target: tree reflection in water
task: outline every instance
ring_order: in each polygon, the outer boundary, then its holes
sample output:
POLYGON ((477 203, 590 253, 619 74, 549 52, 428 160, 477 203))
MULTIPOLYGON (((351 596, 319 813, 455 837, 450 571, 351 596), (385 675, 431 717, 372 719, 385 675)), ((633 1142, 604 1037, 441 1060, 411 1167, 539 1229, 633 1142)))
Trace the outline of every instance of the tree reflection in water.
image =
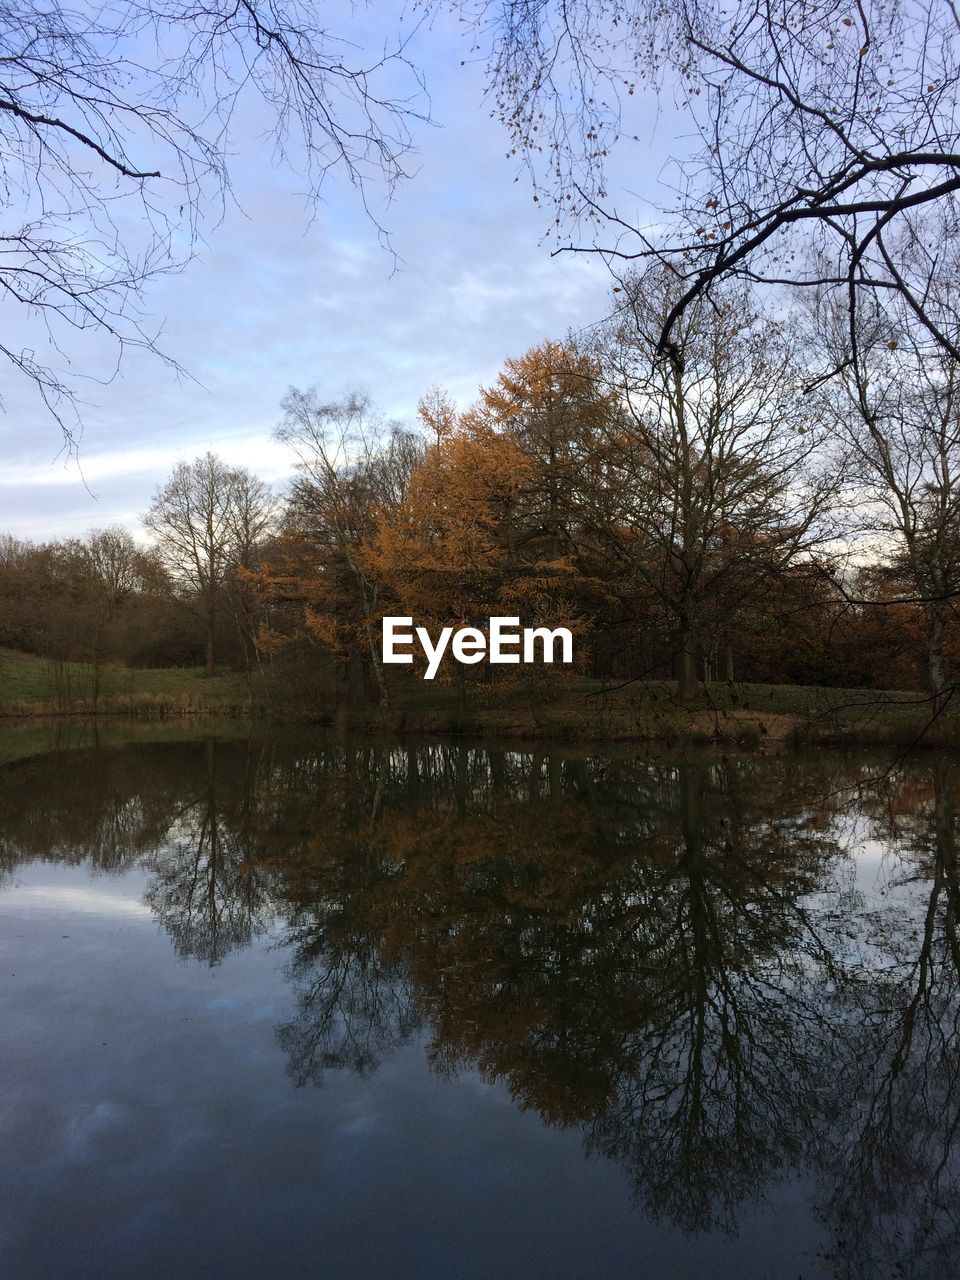
POLYGON ((958 1248, 957 1130, 960 1125, 960 880, 956 851, 957 773, 948 762, 918 758, 850 806, 837 786, 874 771, 850 759, 624 756, 500 751, 448 744, 388 746, 340 739, 302 743, 204 743, 74 754, 7 767, 0 819, 0 866, 35 857, 91 861, 105 871, 140 865, 150 874, 146 898, 181 954, 215 965, 269 927, 287 948, 296 1008, 277 1033, 297 1083, 320 1083, 331 1070, 371 1071, 396 1048, 421 1035, 439 1073, 479 1072, 551 1124, 580 1128, 588 1147, 621 1163, 645 1209, 694 1230, 736 1226, 739 1206, 758 1200, 788 1173, 806 1177, 836 1240, 839 1275, 954 1275, 958 1248), (887 848, 887 893, 857 892, 853 853, 864 830, 887 848))
POLYGON ((886 805, 873 813, 875 834, 886 840, 890 852, 892 889, 884 905, 861 918, 866 949, 856 981, 849 983, 835 1016, 847 1026, 833 1089, 836 1125, 823 1131, 823 1167, 829 1174, 824 1212, 845 1248, 838 1262, 841 1275, 884 1274, 893 1251, 900 1276, 956 1277, 960 1245, 960 952, 957 930, 960 917, 960 875, 957 863, 957 783, 955 766, 942 759, 896 775, 886 805))
POLYGON ((180 794, 176 817, 168 828, 166 840, 156 847, 145 863, 153 875, 144 899, 170 935, 180 956, 193 956, 215 966, 231 951, 248 945, 272 921, 274 910, 268 877, 253 856, 251 843, 256 792, 250 770, 255 774, 255 757, 246 754, 244 771, 228 769, 224 778, 218 764, 215 742, 203 743, 203 765, 190 774, 191 789, 180 794))

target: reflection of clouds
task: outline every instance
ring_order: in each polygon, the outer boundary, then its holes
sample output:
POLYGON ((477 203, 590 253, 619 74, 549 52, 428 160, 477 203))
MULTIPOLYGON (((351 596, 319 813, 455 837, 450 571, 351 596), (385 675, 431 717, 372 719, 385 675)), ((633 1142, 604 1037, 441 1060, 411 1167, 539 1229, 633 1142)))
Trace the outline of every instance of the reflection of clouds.
POLYGON ((132 1118, 131 1108, 108 1101, 78 1103, 67 1124, 64 1136, 63 1153, 65 1158, 75 1160, 86 1160, 94 1156, 96 1147, 101 1140, 116 1131, 130 1125, 132 1118))
POLYGON ((15 906, 43 910, 70 911, 98 915, 124 915, 148 917, 152 914, 150 908, 140 900, 106 892, 100 886, 60 885, 53 884, 48 886, 32 885, 11 886, 11 901, 15 906))

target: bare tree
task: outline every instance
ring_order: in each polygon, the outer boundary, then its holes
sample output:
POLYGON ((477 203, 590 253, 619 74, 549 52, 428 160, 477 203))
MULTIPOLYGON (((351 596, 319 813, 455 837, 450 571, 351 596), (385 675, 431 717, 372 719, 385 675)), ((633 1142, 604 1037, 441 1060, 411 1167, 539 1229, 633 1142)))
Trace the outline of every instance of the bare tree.
POLYGON ((156 538, 157 547, 176 585, 192 599, 204 625, 206 641, 205 675, 212 676, 215 670, 215 637, 225 585, 231 571, 249 557, 253 539, 265 531, 269 517, 270 494, 263 482, 243 470, 230 468, 214 454, 208 453, 190 463, 178 463, 165 485, 157 490, 143 522, 156 538))
POLYGON ((811 424, 788 334, 757 310, 745 290, 729 287, 709 305, 702 303, 684 312, 670 360, 657 359, 657 345, 663 323, 681 286, 673 270, 654 265, 627 284, 628 304, 610 325, 603 354, 607 372, 620 396, 622 411, 609 432, 606 483, 598 490, 595 524, 621 568, 665 613, 673 635, 680 698, 691 697, 697 684, 697 660, 710 647, 709 624, 720 603, 729 614, 765 579, 783 572, 798 557, 811 552, 820 538, 833 484, 814 467, 819 434, 811 424))
MULTIPOLYGON (((266 483, 246 470, 236 469, 231 474, 230 483, 229 518, 231 542, 231 563, 225 578, 226 595, 233 615, 249 681, 253 670, 252 655, 260 662, 258 605, 256 593, 251 587, 251 576, 259 566, 262 551, 276 528, 280 509, 277 498, 266 483)), ((252 701, 253 691, 251 684, 250 691, 252 701)))
MULTIPOLYGON (((578 246, 616 258, 658 254, 680 267, 684 280, 660 338, 664 350, 680 316, 714 281, 731 277, 835 287, 852 304, 862 292, 900 294, 939 344, 960 358, 949 329, 954 304, 942 294, 935 305, 923 290, 924 273, 938 268, 940 238, 929 234, 927 211, 956 226, 960 181, 960 26, 950 0, 737 0, 724 7, 719 0, 483 0, 471 7, 454 0, 424 0, 413 7, 419 18, 449 6, 477 25, 489 53, 493 98, 518 152, 538 175, 538 196, 553 197, 558 231, 585 214, 610 232, 578 246), (643 82, 675 93, 698 141, 681 166, 677 204, 655 226, 624 215, 610 199, 603 176, 608 155, 631 136, 621 108, 643 82)), ((139 307, 146 282, 190 256, 204 220, 216 220, 230 186, 227 158, 235 148, 234 114, 238 104, 258 99, 277 153, 304 170, 311 199, 334 170, 354 184, 369 213, 371 184, 390 190, 404 177, 412 124, 428 113, 421 75, 407 57, 416 23, 365 59, 358 29, 333 34, 306 0, 203 0, 198 6, 152 0, 40 5, 34 0, 0 0, 0 200, 7 215, 0 264, 3 297, 46 323, 55 347, 74 329, 107 332, 120 345, 156 349, 156 336, 139 307)), ((69 435, 73 386, 57 357, 47 360, 30 341, 6 342, 0 353, 34 383, 69 435)))
MULTIPOLYGON (((148 0, 38 4, 35 0, 0 0, 0 200, 5 224, 0 240, 0 286, 4 300, 43 322, 55 347, 73 330, 106 332, 122 349, 133 346, 156 350, 156 331, 147 324, 140 308, 143 287, 153 275, 180 266, 192 252, 204 221, 217 221, 230 187, 227 159, 237 149, 232 122, 237 107, 251 102, 272 135, 275 154, 303 171, 308 196, 316 200, 326 176, 336 171, 352 182, 371 217, 370 183, 384 183, 388 192, 403 176, 412 120, 423 118, 420 76, 407 61, 406 36, 382 44, 368 59, 349 31, 335 36, 308 0, 203 0, 198 4, 148 0)), ((66 361, 46 360, 27 340, 0 345, 0 354, 34 384, 70 439, 74 386, 62 371, 66 361)))
POLYGON ((84 543, 84 553, 88 563, 91 576, 97 584, 108 607, 117 608, 142 582, 148 557, 137 545, 129 531, 120 526, 115 525, 107 528, 91 530, 84 543))
POLYGON ((861 295, 899 296, 937 343, 958 359, 960 351, 951 330, 955 301, 942 292, 933 298, 925 289, 926 278, 942 268, 942 225, 931 235, 930 214, 956 232, 960 183, 960 14, 951 0, 752 0, 536 0, 482 5, 496 104, 517 153, 527 159, 538 180, 538 195, 554 198, 558 232, 585 214, 596 222, 595 236, 579 247, 617 259, 656 255, 675 264, 685 282, 664 318, 659 344, 666 351, 682 316, 717 280, 740 279, 832 288, 853 312, 861 295), (692 148, 679 162, 675 202, 659 212, 651 192, 641 192, 648 209, 639 215, 622 215, 604 185, 608 154, 630 141, 633 125, 622 106, 645 83, 661 93, 672 93, 691 126, 692 148))
POLYGON ((844 478, 851 535, 872 535, 871 556, 885 559, 898 587, 887 604, 915 603, 922 611, 926 644, 926 674, 934 715, 944 710, 951 688, 945 653, 945 633, 950 620, 957 617, 960 598, 960 362, 942 347, 934 346, 906 300, 899 298, 897 306, 862 303, 852 337, 848 315, 827 295, 813 311, 812 333, 818 336, 823 359, 844 372, 823 403, 839 443, 837 473, 844 478))

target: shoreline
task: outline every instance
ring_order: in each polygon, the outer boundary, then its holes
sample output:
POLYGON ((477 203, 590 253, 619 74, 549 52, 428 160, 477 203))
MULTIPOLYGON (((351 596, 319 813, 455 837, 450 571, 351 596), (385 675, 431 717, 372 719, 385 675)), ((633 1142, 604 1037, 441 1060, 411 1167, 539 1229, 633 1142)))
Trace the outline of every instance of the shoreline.
POLYGON ((81 664, 55 664, 7 649, 0 652, 0 723, 126 721, 172 725, 190 719, 218 719, 250 724, 258 721, 399 737, 484 737, 520 742, 563 744, 705 746, 712 744, 767 751, 817 745, 960 748, 960 699, 941 716, 933 716, 929 700, 921 691, 719 682, 701 685, 695 700, 681 704, 670 681, 619 680, 616 684, 582 676, 549 683, 420 682, 397 679, 389 683, 390 706, 386 713, 373 700, 373 691, 357 687, 352 695, 323 681, 323 673, 305 669, 297 675, 222 671, 208 678, 198 668, 86 668, 81 664))
POLYGON ((40 702, 0 707, 0 725, 15 734, 46 726, 133 724, 173 730, 183 723, 218 722, 241 726, 287 727, 300 730, 328 730, 398 738, 461 739, 474 738, 531 744, 612 746, 731 747, 764 753, 821 746, 844 748, 871 747, 960 750, 960 719, 957 714, 933 723, 929 714, 895 712, 902 704, 880 700, 858 703, 859 718, 837 720, 831 712, 815 714, 755 708, 717 709, 675 706, 660 709, 642 723, 626 724, 617 716, 571 718, 568 703, 565 718, 552 721, 517 714, 515 709, 498 705, 447 714, 401 709, 385 718, 377 709, 362 707, 324 713, 297 715, 259 705, 227 705, 214 701, 205 704, 195 701, 132 702, 124 698, 56 707, 40 702))

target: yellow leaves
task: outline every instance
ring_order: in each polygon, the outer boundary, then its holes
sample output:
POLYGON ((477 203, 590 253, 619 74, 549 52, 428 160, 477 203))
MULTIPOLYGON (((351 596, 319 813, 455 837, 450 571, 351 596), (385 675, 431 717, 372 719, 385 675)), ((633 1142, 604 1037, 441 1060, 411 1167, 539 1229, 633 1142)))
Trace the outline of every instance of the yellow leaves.
POLYGON ((514 436, 525 452, 536 454, 551 440, 564 447, 575 437, 594 431, 609 417, 614 406, 614 397, 607 391, 598 364, 568 344, 547 340, 518 358, 508 359, 495 385, 481 390, 481 400, 474 413, 488 420, 493 426, 514 436))
POLYGON ((564 530, 574 494, 586 483, 584 458, 598 459, 617 409, 614 393, 606 391, 597 364, 568 343, 546 342, 507 362, 493 386, 484 390, 474 408, 459 413, 442 388, 432 387, 418 403, 419 419, 429 435, 424 448, 395 489, 359 490, 359 509, 336 510, 326 519, 324 509, 304 507, 302 526, 309 536, 287 538, 286 582, 274 580, 272 596, 291 629, 340 655, 369 647, 370 620, 389 614, 410 615, 426 626, 485 626, 491 616, 523 616, 523 625, 567 626, 579 636, 584 626, 569 602, 602 589, 567 552, 569 540, 564 530))
POLYGON ((491 598, 507 550, 504 527, 529 464, 513 441, 496 431, 478 414, 464 414, 456 428, 426 455, 411 479, 403 505, 382 519, 370 554, 379 577, 407 612, 426 618, 438 618, 448 623, 482 611, 491 598))
POLYGON ((290 643, 290 638, 265 624, 259 627, 257 631, 257 643, 262 656, 276 656, 284 650, 290 643))
POLYGON ((304 619, 307 630, 318 640, 332 648, 336 649, 340 640, 338 624, 331 614, 321 611, 314 607, 308 606, 305 610, 304 619))
POLYGON ((423 426, 440 441, 450 435, 455 428, 457 419, 455 407, 441 387, 433 386, 418 403, 418 416, 423 426))

